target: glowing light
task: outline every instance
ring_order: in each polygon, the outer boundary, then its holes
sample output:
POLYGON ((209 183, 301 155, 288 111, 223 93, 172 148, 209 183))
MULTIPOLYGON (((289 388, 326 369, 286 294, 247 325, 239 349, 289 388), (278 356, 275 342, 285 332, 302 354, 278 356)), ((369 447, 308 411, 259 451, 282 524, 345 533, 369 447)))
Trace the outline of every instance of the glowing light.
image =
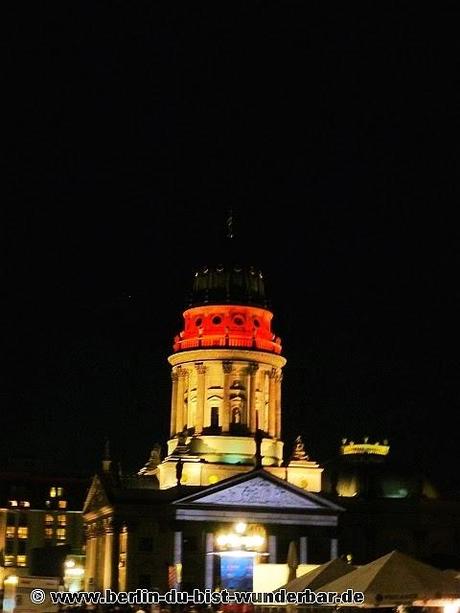
POLYGON ((19 580, 18 576, 14 575, 10 575, 5 579, 5 583, 7 583, 13 585, 17 585, 19 580))
POLYGON ((258 556, 257 552, 252 551, 238 550, 234 550, 230 551, 225 551, 219 552, 219 556, 223 556, 223 557, 227 556, 240 558, 247 557, 255 557, 257 554, 258 556))
POLYGON ((455 600, 445 605, 444 604, 443 611, 445 613, 458 613, 460 609, 460 600, 455 600))
POLYGON ((66 576, 73 577, 82 576, 84 573, 84 569, 80 567, 75 567, 77 568, 70 568, 66 570, 66 576))
POLYGON ((65 562, 65 567, 70 569, 75 567, 75 561, 71 559, 70 559, 65 562))
POLYGON ((247 524, 243 522, 238 522, 235 526, 235 531, 239 534, 244 534, 245 530, 246 532, 247 524))
POLYGON ((373 444, 367 443, 355 443, 351 440, 348 444, 344 443, 341 448, 342 455, 364 454, 385 456, 388 455, 390 449, 389 445, 382 444, 378 443, 373 444))
MULTIPOLYGON (((260 548, 265 544, 265 539, 261 534, 246 535, 238 534, 233 532, 231 533, 227 533, 219 534, 216 538, 216 542, 219 548, 226 548, 236 550, 247 549, 247 550, 260 548)), ((246 524, 243 529, 246 530, 246 524)))
POLYGON ((248 537, 249 542, 250 540, 249 546, 257 548, 257 547, 261 547, 264 544, 265 540, 263 536, 261 535, 253 535, 252 537, 248 537))

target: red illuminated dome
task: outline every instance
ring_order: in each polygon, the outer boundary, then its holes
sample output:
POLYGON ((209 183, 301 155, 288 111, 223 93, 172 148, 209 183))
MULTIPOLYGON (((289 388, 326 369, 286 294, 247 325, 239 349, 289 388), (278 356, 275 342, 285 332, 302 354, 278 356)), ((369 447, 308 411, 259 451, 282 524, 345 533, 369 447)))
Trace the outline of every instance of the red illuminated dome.
POLYGON ((271 329, 272 312, 267 309, 268 302, 265 293, 265 287, 262 272, 254 267, 245 267, 227 264, 228 265, 207 266, 196 272, 189 307, 184 313, 184 330, 175 338, 174 351, 180 351, 199 348, 217 348, 221 347, 255 349, 280 354, 281 350, 281 339, 274 334, 271 329))

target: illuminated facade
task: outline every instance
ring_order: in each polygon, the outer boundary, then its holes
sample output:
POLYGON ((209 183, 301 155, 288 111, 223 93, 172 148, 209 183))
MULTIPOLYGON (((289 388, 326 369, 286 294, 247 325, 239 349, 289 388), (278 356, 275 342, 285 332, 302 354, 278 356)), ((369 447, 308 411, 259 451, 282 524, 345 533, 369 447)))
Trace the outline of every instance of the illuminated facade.
POLYGON ((169 437, 166 456, 162 461, 160 446, 154 448, 146 465, 134 476, 113 472, 108 452, 104 460, 101 473, 94 478, 84 508, 86 539, 86 587, 122 590, 138 588, 197 587, 213 588, 225 585, 235 564, 252 590, 255 568, 275 569, 277 562, 284 562, 291 541, 298 543, 300 563, 322 562, 338 556, 337 524, 342 507, 317 495, 321 488, 321 467, 309 459, 299 435, 290 458, 283 460, 281 372, 287 360, 281 355, 281 340, 272 330, 273 314, 268 307, 262 274, 254 268, 244 268, 233 265, 208 267, 196 273, 191 300, 183 315, 183 330, 174 338, 173 353, 169 358, 172 376, 169 437))

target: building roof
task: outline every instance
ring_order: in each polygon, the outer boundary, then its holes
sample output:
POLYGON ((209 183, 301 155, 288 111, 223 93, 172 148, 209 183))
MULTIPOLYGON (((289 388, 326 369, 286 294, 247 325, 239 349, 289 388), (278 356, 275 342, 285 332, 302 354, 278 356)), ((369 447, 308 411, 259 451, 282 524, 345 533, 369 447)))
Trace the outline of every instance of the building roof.
POLYGON ((265 285, 263 275, 260 269, 252 266, 243 266, 239 264, 227 262, 221 264, 205 266, 196 271, 188 307, 217 304, 227 304, 257 306, 268 309, 268 302, 265 292, 265 285))

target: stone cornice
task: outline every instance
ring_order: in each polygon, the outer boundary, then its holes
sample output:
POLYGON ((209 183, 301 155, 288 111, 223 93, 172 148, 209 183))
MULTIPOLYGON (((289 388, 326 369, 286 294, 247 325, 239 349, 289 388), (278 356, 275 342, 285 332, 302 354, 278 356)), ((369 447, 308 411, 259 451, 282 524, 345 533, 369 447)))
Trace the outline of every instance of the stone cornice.
POLYGON ((255 362, 277 368, 282 368, 286 363, 286 359, 282 356, 266 352, 254 350, 217 348, 213 349, 208 348, 204 349, 189 350, 175 353, 168 357, 169 363, 174 366, 190 363, 194 366, 194 362, 204 362, 209 360, 238 361, 255 362))

